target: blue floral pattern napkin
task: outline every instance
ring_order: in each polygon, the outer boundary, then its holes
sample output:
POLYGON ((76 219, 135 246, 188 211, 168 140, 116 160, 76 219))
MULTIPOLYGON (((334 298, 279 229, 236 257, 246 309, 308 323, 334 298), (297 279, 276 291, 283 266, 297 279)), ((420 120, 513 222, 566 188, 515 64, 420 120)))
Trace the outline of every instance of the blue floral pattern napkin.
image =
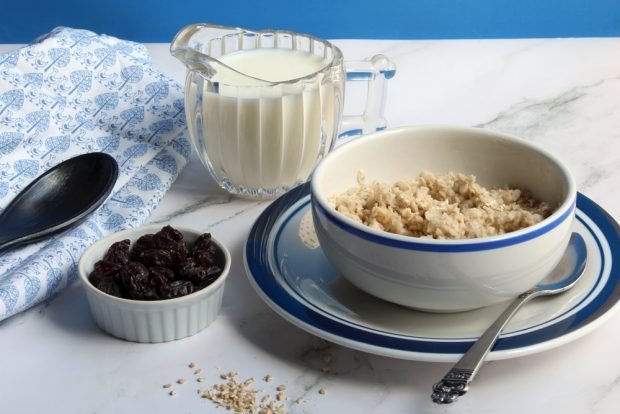
POLYGON ((95 241, 109 233, 143 224, 187 162, 191 151, 185 124, 182 86, 161 74, 153 65, 143 45, 83 30, 58 28, 29 45, 0 56, 0 211, 32 180, 56 164, 75 155, 92 152, 106 152, 115 158, 121 170, 111 197, 80 226, 56 237, 0 255, 0 321, 50 297, 72 283, 77 277, 77 263, 83 250, 95 241))

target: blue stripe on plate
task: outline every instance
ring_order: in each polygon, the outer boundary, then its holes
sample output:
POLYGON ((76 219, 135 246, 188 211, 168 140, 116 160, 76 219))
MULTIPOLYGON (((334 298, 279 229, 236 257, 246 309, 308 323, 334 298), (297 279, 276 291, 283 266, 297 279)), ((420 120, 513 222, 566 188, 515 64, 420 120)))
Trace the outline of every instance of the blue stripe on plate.
MULTIPOLYGON (((419 353, 447 354, 464 352, 474 342, 470 340, 443 342, 426 338, 420 338, 389 335, 364 329, 321 314, 293 298, 289 294, 278 282, 272 273, 269 257, 269 238, 274 229, 276 221, 292 213, 288 210, 298 201, 309 194, 309 183, 305 183, 288 192, 270 205, 258 218, 251 230, 246 243, 245 257, 250 276, 270 301, 291 317, 324 333, 359 343, 387 349, 419 353)), ((620 298, 620 271, 617 254, 620 250, 620 228, 613 218, 591 200, 581 194, 577 195, 577 207, 596 224, 605 236, 612 251, 610 276, 601 292, 589 303, 574 315, 542 329, 499 339, 494 350, 505 350, 521 348, 554 339, 579 329, 604 314, 616 304, 620 298)), ((601 271, 604 267, 605 258, 600 241, 587 224, 578 218, 592 234, 597 243, 603 261, 601 271)))

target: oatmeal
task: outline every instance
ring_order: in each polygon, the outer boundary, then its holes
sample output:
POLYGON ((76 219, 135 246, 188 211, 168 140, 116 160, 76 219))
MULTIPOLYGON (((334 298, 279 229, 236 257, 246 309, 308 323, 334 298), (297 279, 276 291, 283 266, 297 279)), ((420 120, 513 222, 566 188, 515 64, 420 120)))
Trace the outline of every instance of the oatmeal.
POLYGON ((402 235, 440 239, 461 239, 491 236, 507 233, 536 224, 551 214, 553 210, 547 203, 534 199, 528 192, 517 188, 504 187, 487 189, 478 184, 475 176, 450 172, 442 175, 435 175, 429 172, 423 172, 416 179, 399 181, 392 185, 382 182, 367 184, 363 171, 359 171, 357 176, 358 186, 350 189, 341 194, 331 196, 329 201, 336 210, 352 219, 370 227, 402 235))

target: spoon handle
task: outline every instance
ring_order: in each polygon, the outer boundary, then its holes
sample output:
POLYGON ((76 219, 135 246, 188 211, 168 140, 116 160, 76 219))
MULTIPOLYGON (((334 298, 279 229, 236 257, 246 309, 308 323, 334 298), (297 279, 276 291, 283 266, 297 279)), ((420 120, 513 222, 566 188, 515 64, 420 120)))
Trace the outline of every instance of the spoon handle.
POLYGON ((468 350, 446 375, 437 383, 433 387, 433 392, 431 396, 433 402, 440 404, 446 404, 454 402, 458 397, 463 395, 467 392, 469 385, 479 370, 486 356, 492 348, 503 329, 509 321, 523 304, 536 295, 533 289, 522 294, 512 301, 504 311, 497 319, 468 350))

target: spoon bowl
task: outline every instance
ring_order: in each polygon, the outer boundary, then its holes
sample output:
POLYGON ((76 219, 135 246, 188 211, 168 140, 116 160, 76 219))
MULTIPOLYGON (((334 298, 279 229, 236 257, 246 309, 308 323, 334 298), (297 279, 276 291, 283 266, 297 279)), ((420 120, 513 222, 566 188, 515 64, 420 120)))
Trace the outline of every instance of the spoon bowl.
POLYGON ((119 169, 114 157, 104 153, 88 153, 65 160, 38 177, 19 193, 4 210, 0 216, 0 252, 12 248, 40 240, 61 232, 78 224, 99 207, 111 192, 118 177, 119 169))

